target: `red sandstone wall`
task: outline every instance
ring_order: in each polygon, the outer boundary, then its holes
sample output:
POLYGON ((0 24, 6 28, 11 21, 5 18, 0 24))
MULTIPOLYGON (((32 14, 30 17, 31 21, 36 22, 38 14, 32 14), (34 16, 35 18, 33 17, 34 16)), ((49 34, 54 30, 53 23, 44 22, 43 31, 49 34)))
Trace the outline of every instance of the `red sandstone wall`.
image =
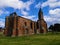
POLYGON ((45 21, 43 20, 42 19, 42 24, 44 31, 45 34, 47 31, 47 25, 45 21))
MULTIPOLYGON (((38 34, 40 33, 40 29, 36 29, 37 27, 36 22, 30 20, 22 17, 16 16, 14 16, 14 22, 13 20, 14 24, 13 22, 12 34, 11 36, 16 36, 29 35, 34 34, 34 30, 36 30, 38 34), (31 26, 31 22, 32 24, 32 29, 31 26), (25 24, 26 22, 26 26, 25 24), (34 26, 35 26, 35 27, 34 28, 34 26)), ((47 26, 45 21, 43 19, 41 22, 41 26, 45 29, 43 30, 44 32, 42 33, 46 33, 47 31, 47 26)), ((6 29, 4 32, 5 35, 9 35, 8 34, 9 29, 8 31, 9 26, 9 22, 7 17, 6 22, 6 27, 5 25, 6 29)), ((40 23, 40 21, 37 22, 40 23)), ((39 25, 40 27, 40 24, 39 25)))
POLYGON ((21 17, 18 17, 18 35, 21 36, 19 35, 24 35, 33 34, 34 32, 34 21, 33 23, 32 21, 21 17), (28 34, 25 34, 25 30, 27 29, 28 30, 28 34), (32 30, 30 24, 32 22, 32 26, 32 30), (25 25, 26 22, 26 27, 25 25))
POLYGON ((42 31, 42 33, 46 33, 47 32, 47 25, 46 22, 43 20, 38 21, 38 23, 40 23, 39 26, 40 27, 40 24, 41 24, 42 30, 39 29, 37 29, 37 33, 41 32, 42 31), (40 22, 41 21, 41 22, 40 22))
POLYGON ((10 17, 6 17, 5 26, 4 35, 7 36, 8 34, 8 30, 9 22, 8 18, 10 17))

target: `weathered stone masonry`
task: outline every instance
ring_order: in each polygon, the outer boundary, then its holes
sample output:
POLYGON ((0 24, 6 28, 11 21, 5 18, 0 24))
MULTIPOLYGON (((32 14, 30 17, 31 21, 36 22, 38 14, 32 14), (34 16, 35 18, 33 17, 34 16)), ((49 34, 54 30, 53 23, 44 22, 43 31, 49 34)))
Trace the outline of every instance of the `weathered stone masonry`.
POLYGON ((5 36, 17 36, 30 35, 35 34, 46 33, 47 31, 47 24, 43 18, 43 13, 41 9, 41 7, 38 14, 38 18, 37 22, 35 21, 33 21, 29 19, 27 19, 17 15, 15 12, 11 14, 9 15, 11 16, 7 16, 5 22, 5 28, 4 32, 5 36))

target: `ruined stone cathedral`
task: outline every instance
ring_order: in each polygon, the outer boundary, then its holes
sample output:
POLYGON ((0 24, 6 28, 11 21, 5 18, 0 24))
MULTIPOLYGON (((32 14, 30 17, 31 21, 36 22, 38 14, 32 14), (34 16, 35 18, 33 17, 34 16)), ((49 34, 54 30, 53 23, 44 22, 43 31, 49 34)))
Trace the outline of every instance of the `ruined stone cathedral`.
POLYGON ((7 36, 17 36, 30 35, 35 34, 46 33, 47 31, 47 24, 44 19, 43 17, 43 13, 41 7, 38 13, 38 20, 37 21, 33 21, 29 19, 27 19, 17 15, 15 12, 11 14, 9 15, 11 16, 7 16, 5 20, 5 26, 4 35, 7 36))

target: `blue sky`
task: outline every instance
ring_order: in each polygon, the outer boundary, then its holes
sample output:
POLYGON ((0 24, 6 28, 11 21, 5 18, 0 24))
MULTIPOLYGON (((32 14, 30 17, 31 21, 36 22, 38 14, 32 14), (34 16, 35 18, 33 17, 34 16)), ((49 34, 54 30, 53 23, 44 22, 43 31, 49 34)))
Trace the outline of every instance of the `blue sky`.
POLYGON ((47 23, 48 26, 55 23, 60 23, 60 0, 0 0, 0 27, 4 27, 5 25, 5 17, 8 16, 10 16, 8 15, 14 12, 16 12, 18 15, 23 17, 26 18, 36 21, 37 21, 38 17, 38 12, 41 5, 41 7, 43 12, 44 18, 44 19, 47 23))

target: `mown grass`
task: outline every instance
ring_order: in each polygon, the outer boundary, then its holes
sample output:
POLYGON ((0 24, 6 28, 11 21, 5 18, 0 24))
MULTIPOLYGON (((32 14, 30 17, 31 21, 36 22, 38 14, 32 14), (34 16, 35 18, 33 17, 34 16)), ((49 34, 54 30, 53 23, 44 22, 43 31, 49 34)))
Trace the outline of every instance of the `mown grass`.
POLYGON ((60 34, 54 34, 48 33, 50 34, 39 34, 27 36, 15 37, 10 37, 0 36, 0 45, 60 45, 60 34))

